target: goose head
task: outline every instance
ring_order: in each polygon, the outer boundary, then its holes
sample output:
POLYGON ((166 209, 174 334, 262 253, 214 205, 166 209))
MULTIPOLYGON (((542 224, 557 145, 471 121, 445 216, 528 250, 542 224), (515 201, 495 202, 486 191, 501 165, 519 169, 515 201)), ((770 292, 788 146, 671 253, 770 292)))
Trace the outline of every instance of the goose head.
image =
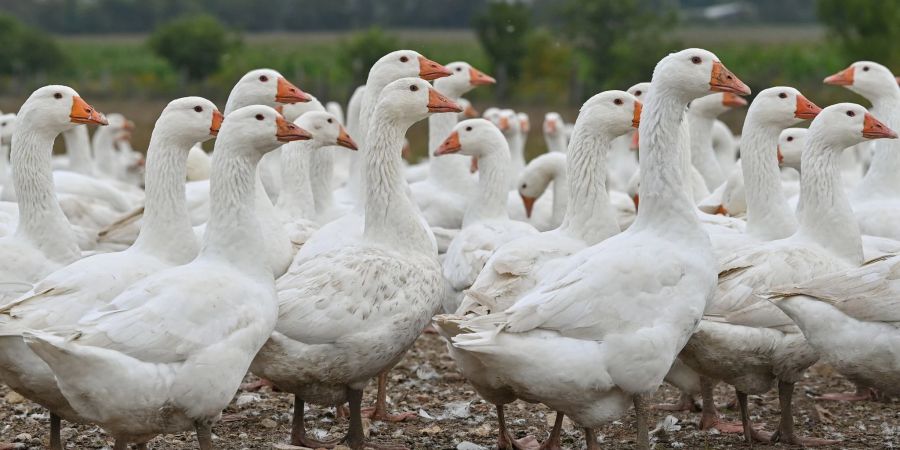
POLYGON ((502 133, 505 137, 510 137, 521 133, 521 124, 514 110, 510 109, 502 109, 497 116, 497 121, 493 123, 502 133))
POLYGON ((9 113, 0 115, 0 145, 10 145, 12 135, 15 129, 15 121, 16 115, 13 113, 9 113))
POLYGON ((439 63, 435 62, 412 50, 398 50, 386 54, 373 64, 369 72, 369 78, 375 85, 408 77, 418 77, 424 80, 434 80, 451 75, 451 71, 439 63))
POLYGON ((859 61, 852 64, 847 68, 824 79, 824 84, 843 86, 871 101, 875 100, 887 93, 895 92, 897 88, 897 81, 889 69, 882 65, 871 61, 859 61))
POLYGON ((222 125, 217 138, 217 143, 224 141, 233 143, 241 152, 256 153, 256 157, 260 157, 288 142, 311 139, 311 134, 307 131, 288 121, 279 113, 271 107, 263 105, 251 105, 236 110, 227 116, 222 125))
POLYGON ((541 155, 530 162, 519 176, 517 184, 517 190, 522 200, 527 219, 532 217, 534 202, 544 194, 555 177, 554 170, 554 165, 564 172, 566 170, 567 158, 565 154, 552 152, 541 155))
POLYGON ((778 142, 778 150, 779 160, 782 166, 794 168, 797 172, 801 170, 801 162, 802 152, 805 145, 808 129, 802 128, 787 128, 781 132, 778 142))
POLYGON ((480 116, 480 114, 476 108, 472 104, 472 103, 464 98, 458 98, 457 102, 463 110, 459 115, 459 120, 464 120, 468 118, 476 118, 480 116))
POLYGON ((518 112, 516 115, 520 127, 520 131, 524 134, 528 134, 530 130, 530 118, 526 113, 522 112, 518 112))
POLYGON ((815 117, 823 110, 803 96, 798 90, 791 87, 777 86, 760 91, 748 109, 748 115, 761 122, 781 129, 815 117))
POLYGON ((689 113, 693 116, 703 117, 711 119, 717 117, 731 109, 748 105, 748 102, 743 98, 731 92, 718 92, 693 100, 690 104, 689 113))
POLYGON ((639 100, 642 99, 645 94, 649 91, 650 87, 650 82, 641 82, 634 85, 627 89, 627 92, 632 95, 639 100))
POLYGON ((87 124, 108 125, 106 117, 82 99, 75 90, 67 86, 55 85, 49 85, 35 90, 20 108, 18 117, 32 129, 56 135, 73 127, 78 124, 87 124))
POLYGON ((342 126, 333 114, 323 111, 312 111, 304 114, 297 118, 294 123, 300 128, 309 132, 313 141, 323 146, 341 146, 353 150, 357 150, 357 146, 343 125, 342 126))
POLYGON ((434 80, 434 87, 441 92, 446 94, 453 98, 457 98, 470 91, 478 86, 489 85, 496 83, 495 79, 482 72, 465 62, 458 61, 450 63, 445 66, 451 75, 434 80))
POLYGON ((808 142, 814 139, 820 143, 835 149, 842 150, 862 142, 868 139, 897 138, 897 134, 873 116, 863 107, 857 104, 849 103, 839 103, 825 108, 813 121, 810 126, 808 142))
POLYGON ((552 137, 557 136, 564 131, 564 122, 560 114, 556 112, 549 112, 545 114, 542 126, 542 130, 545 135, 552 137))
POLYGON ((496 126, 486 119, 468 119, 457 124, 451 133, 441 145, 435 151, 434 155, 439 156, 451 154, 460 154, 480 159, 490 154, 504 152, 509 153, 508 146, 502 133, 496 126))
POLYGON ((224 117, 212 102, 202 97, 191 96, 173 100, 165 107, 155 125, 154 131, 161 130, 183 139, 189 143, 204 142, 216 136, 220 130, 224 117))
POLYGON ((499 118, 501 109, 496 107, 490 107, 486 108, 482 114, 482 118, 483 118, 495 124, 495 125, 499 123, 499 118))
POLYGON ((399 125, 407 128, 416 122, 422 120, 432 113, 461 112, 463 108, 436 90, 426 81, 420 78, 413 78, 409 77, 399 79, 387 85, 382 91, 376 108, 385 111, 399 125))
POLYGON ((638 128, 642 109, 642 103, 628 92, 617 90, 610 90, 594 95, 583 104, 575 124, 584 124, 583 129, 596 136, 603 136, 610 140, 623 135, 638 128))
POLYGON ((325 108, 318 99, 314 96, 307 94, 310 99, 308 102, 278 105, 274 108, 278 111, 288 120, 294 122, 301 116, 309 112, 318 111, 325 111, 325 108))
POLYGON ((653 76, 653 91, 677 98, 679 102, 686 104, 693 99, 703 96, 711 92, 729 92, 740 95, 747 95, 751 93, 750 88, 729 71, 719 60, 715 54, 704 49, 692 48, 670 54, 662 59, 655 68, 653 76))
POLYGON ((310 96, 298 88, 286 79, 278 72, 272 69, 255 69, 245 74, 235 85, 229 95, 225 113, 229 113, 233 110, 246 106, 256 104, 271 106, 278 104, 289 104, 306 102, 310 101, 310 96))

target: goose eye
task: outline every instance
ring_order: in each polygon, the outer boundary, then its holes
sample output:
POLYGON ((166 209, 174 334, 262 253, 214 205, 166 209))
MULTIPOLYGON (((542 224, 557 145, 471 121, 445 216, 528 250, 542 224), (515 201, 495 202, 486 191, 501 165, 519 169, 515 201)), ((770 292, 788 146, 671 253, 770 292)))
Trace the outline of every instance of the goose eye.
POLYGON ((641 90, 637 90, 634 95, 637 96, 641 96, 642 92, 641 90))
POLYGON ((409 90, 414 92, 418 90, 419 89, 418 86, 414 85, 411 85, 409 90))
POLYGON ((864 66, 863 69, 863 71, 869 71, 869 67, 868 66, 864 66))
POLYGON ((472 127, 471 126, 467 126, 466 129, 466 131, 472 131, 472 127))
POLYGON ((616 98, 614 101, 614 104, 617 105, 622 105, 623 103, 623 102, 620 98, 616 98))
POLYGON ((691 62, 694 64, 700 64, 702 61, 701 57, 695 56, 691 58, 691 62))
POLYGON ((203 108, 200 106, 196 106, 192 109, 197 112, 199 113, 203 111, 203 108))
POLYGON ((778 94, 778 97, 783 99, 787 98, 787 94, 782 92, 778 94))
POLYGON ((57 92, 57 93, 54 94, 54 98, 57 99, 61 99, 63 97, 62 94, 57 92))
POLYGON ((268 81, 268 77, 264 75, 262 75, 258 77, 261 82, 266 82, 268 81))
POLYGON ((255 117, 256 119, 260 121, 264 120, 264 115, 260 114, 257 114, 255 117))
POLYGON ((463 69, 461 67, 457 67, 455 70, 458 72, 459 72, 463 69))
POLYGON ((786 140, 789 142, 793 141, 794 138, 792 136, 788 136, 786 140))
POLYGON ((856 114, 852 111, 847 111, 846 115, 847 114, 850 117, 854 117, 856 114))
POLYGON ((327 121, 329 124, 332 123, 333 123, 333 119, 332 118, 328 118, 327 121))
POLYGON ((521 186, 522 189, 526 189, 527 188, 527 184, 525 183, 524 182, 521 186))
POLYGON ((400 56, 400 61, 404 63, 408 61, 408 57, 406 56, 402 56, 401 58, 400 56))

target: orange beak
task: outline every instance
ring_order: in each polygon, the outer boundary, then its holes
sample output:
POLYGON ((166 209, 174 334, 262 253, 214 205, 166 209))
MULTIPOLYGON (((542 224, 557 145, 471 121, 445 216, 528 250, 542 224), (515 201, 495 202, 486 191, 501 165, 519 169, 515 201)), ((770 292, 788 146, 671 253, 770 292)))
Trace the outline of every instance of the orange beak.
POLYGON ((638 209, 639 205, 639 194, 634 194, 634 196, 632 198, 636 210, 638 209))
POLYGON ((802 95, 798 95, 796 101, 795 117, 801 119, 813 119, 823 110, 802 95))
POLYGON ((125 130, 129 131, 133 131, 135 128, 136 127, 134 122, 130 120, 126 120, 124 125, 123 128, 125 130))
POLYGON ((509 129, 509 121, 507 117, 501 117, 499 121, 499 126, 498 126, 501 131, 505 131, 509 129))
POLYGON ((474 174, 474 173, 478 172, 478 158, 474 156, 471 157, 470 168, 470 173, 474 174))
POLYGON ((530 130, 530 124, 528 121, 524 120, 520 120, 520 128, 522 132, 527 134, 530 130))
POLYGON ((469 80, 471 85, 476 86, 496 84, 496 80, 492 77, 470 66, 469 73, 469 80))
POLYGON ((534 204, 537 198, 527 196, 520 194, 526 213, 526 218, 531 218, 532 213, 534 204))
POLYGON ((274 108, 279 114, 283 114, 284 112, 284 104, 277 104, 279 105, 275 105, 274 108))
POLYGON ((276 129, 276 137, 279 142, 288 142, 302 140, 308 140, 312 138, 311 134, 307 131, 286 120, 281 115, 276 118, 277 131, 276 129))
POLYGON ((222 113, 218 110, 214 108, 212 120, 210 128, 210 135, 217 136, 222 124, 224 117, 222 113))
POLYGON ((639 133, 635 131, 632 135, 632 139, 630 147, 630 151, 631 150, 635 151, 639 149, 639 133))
POLYGON ((297 103, 308 102, 312 99, 308 95, 295 86, 283 77, 279 77, 277 81, 277 90, 275 100, 277 103, 290 104, 297 103))
POLYGON ((728 215, 728 211, 724 206, 720 204, 714 212, 715 215, 721 215, 726 216, 728 215))
MULTIPOLYGON (((639 100, 635 100, 633 116, 632 123, 632 127, 637 128, 639 127, 642 110, 642 104, 639 100)), ((635 149, 636 147, 636 141, 635 143, 635 149)), ((637 136, 637 133, 634 134, 637 136)))
POLYGON ((455 153, 461 151, 461 145, 459 140, 459 136, 458 132, 454 131, 448 137, 435 151, 433 155, 438 156, 455 153))
POLYGON ((745 96, 751 93, 750 88, 740 80, 719 61, 714 61, 709 83, 711 91, 720 92, 728 92, 745 96))
POLYGON ((70 112, 70 122, 78 124, 87 124, 108 125, 108 122, 104 115, 91 106, 78 96, 73 96, 72 106, 70 112))
POLYGON ((783 165, 784 157, 780 149, 780 146, 777 146, 777 159, 779 166, 782 166, 783 165))
POLYGON ((724 92, 723 97, 722 104, 727 107, 733 108, 746 106, 748 103, 745 99, 733 93, 729 92, 724 92))
POLYGON ((551 133, 556 133, 557 129, 557 124, 556 120, 550 120, 545 123, 545 124, 546 133, 553 134, 551 133))
POLYGON ((421 56, 418 57, 419 63, 419 77, 425 80, 433 80, 451 75, 451 71, 442 65, 438 63, 421 56))
POLYGON ((353 140, 348 133, 344 126, 340 126, 340 131, 339 135, 337 139, 337 143, 339 146, 347 148, 351 150, 358 150, 357 144, 353 140))
POLYGON ((452 112, 461 112, 462 108, 457 104, 433 88, 429 88, 429 101, 427 107, 429 112, 435 113, 452 112))
POLYGON ((895 139, 898 137, 897 133, 886 126, 869 113, 866 113, 864 120, 863 136, 868 139, 875 139, 884 138, 895 139))
POLYGON ((854 73, 855 71, 853 66, 851 66, 839 72, 824 79, 824 83, 830 85, 844 86, 848 86, 853 85, 854 79, 854 73))
POLYGON ((480 113, 470 104, 464 109, 464 114, 466 118, 475 118, 479 117, 480 113))

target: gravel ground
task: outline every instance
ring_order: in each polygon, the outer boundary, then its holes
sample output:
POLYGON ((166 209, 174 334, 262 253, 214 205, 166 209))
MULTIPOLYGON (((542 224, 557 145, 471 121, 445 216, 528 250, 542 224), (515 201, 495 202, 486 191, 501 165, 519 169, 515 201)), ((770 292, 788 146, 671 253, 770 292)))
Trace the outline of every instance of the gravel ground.
MULTIPOLYGON (((471 450, 496 448, 496 415, 492 406, 483 402, 455 369, 442 340, 434 335, 424 335, 392 374, 389 389, 392 410, 418 412, 419 417, 403 423, 367 423, 370 435, 377 441, 406 445, 413 449, 450 449, 471 450)), ((846 403, 813 401, 813 396, 827 392, 852 391, 853 386, 825 366, 817 366, 808 372, 808 379, 797 385, 795 396, 795 416, 798 434, 844 440, 836 448, 900 448, 900 401, 846 403)), ((259 392, 239 392, 214 428, 216 447, 222 449, 300 449, 285 445, 289 437, 292 396, 265 388, 259 392)), ((19 442, 22 449, 47 448, 48 412, 0 385, 0 442, 19 442)), ((652 437, 656 449, 674 448, 697 449, 747 448, 739 436, 707 433, 698 429, 699 414, 652 411, 651 423, 661 430, 652 437)), ((543 406, 517 402, 506 407, 509 427, 518 438, 530 434, 543 440, 548 434, 556 415, 543 406)), ((310 405, 306 412, 306 428, 323 439, 344 435, 347 420, 335 418, 333 409, 310 405)), ((71 426, 64 423, 63 435, 68 448, 95 449, 111 447, 111 441, 100 428, 92 426, 71 426)), ((602 448, 633 449, 633 416, 627 415, 597 431, 602 448)), ((777 394, 774 390, 763 396, 751 396, 751 413, 755 421, 771 432, 778 422, 777 394)), ((197 449, 193 433, 160 436, 151 442, 152 449, 197 449)), ((584 448, 583 433, 566 420, 562 437, 563 448, 584 448)), ((653 402, 674 402, 678 397, 677 390, 663 385, 653 402)), ((720 384, 716 391, 717 402, 722 405, 734 397, 730 388, 720 384)), ((739 420, 739 413, 722 407, 725 420, 739 420)), ((372 404, 375 391, 374 382, 367 390, 365 404, 372 404)), ((757 445, 756 449, 787 448, 782 445, 757 445)))

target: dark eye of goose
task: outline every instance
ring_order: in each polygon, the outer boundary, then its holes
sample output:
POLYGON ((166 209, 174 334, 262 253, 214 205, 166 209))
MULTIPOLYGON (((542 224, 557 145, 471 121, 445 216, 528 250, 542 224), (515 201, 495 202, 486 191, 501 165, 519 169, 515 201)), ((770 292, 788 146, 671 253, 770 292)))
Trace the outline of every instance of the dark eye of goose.
POLYGON ((622 105, 623 103, 623 102, 620 98, 616 98, 614 101, 614 104, 617 105, 622 105))
POLYGON ((855 116, 855 112, 851 111, 847 111, 847 113, 846 113, 849 117, 853 117, 855 116))
POLYGON ((264 115, 260 114, 257 114, 255 117, 256 119, 260 121, 264 120, 264 115))
POLYGON ((789 142, 793 141, 794 138, 792 136, 788 136, 786 140, 789 142))
POLYGON ((258 77, 261 82, 266 82, 268 81, 268 77, 265 75, 262 75, 258 77))
POLYGON ((787 99, 787 94, 783 92, 778 94, 779 98, 785 99, 786 97, 787 99))
POLYGON ((203 111, 203 109, 202 107, 198 105, 193 108, 194 110, 195 111, 199 113, 203 111))
POLYGON ((418 90, 419 89, 417 85, 411 85, 409 90, 414 92, 418 90))
POLYGON ((327 121, 329 124, 332 123, 333 123, 333 119, 332 118, 328 118, 327 121))
POLYGON ((637 90, 634 95, 636 96, 640 96, 642 95, 642 91, 641 90, 637 90))
POLYGON ((54 94, 54 98, 57 99, 61 99, 63 97, 62 94, 57 92, 57 93, 54 94))
POLYGON ((864 66, 863 69, 863 71, 869 71, 869 66, 864 66))
POLYGON ((525 183, 524 182, 521 186, 522 189, 526 189, 527 188, 527 184, 525 183))
POLYGON ((458 72, 462 71, 462 68, 461 67, 457 67, 455 70, 458 72))
POLYGON ((402 56, 400 59, 400 61, 404 63, 408 61, 408 57, 406 56, 402 56))
POLYGON ((695 56, 691 58, 691 62, 694 64, 700 64, 702 61, 701 57, 695 56))
POLYGON ((472 131, 472 127, 471 126, 467 126, 466 129, 466 131, 472 131))

